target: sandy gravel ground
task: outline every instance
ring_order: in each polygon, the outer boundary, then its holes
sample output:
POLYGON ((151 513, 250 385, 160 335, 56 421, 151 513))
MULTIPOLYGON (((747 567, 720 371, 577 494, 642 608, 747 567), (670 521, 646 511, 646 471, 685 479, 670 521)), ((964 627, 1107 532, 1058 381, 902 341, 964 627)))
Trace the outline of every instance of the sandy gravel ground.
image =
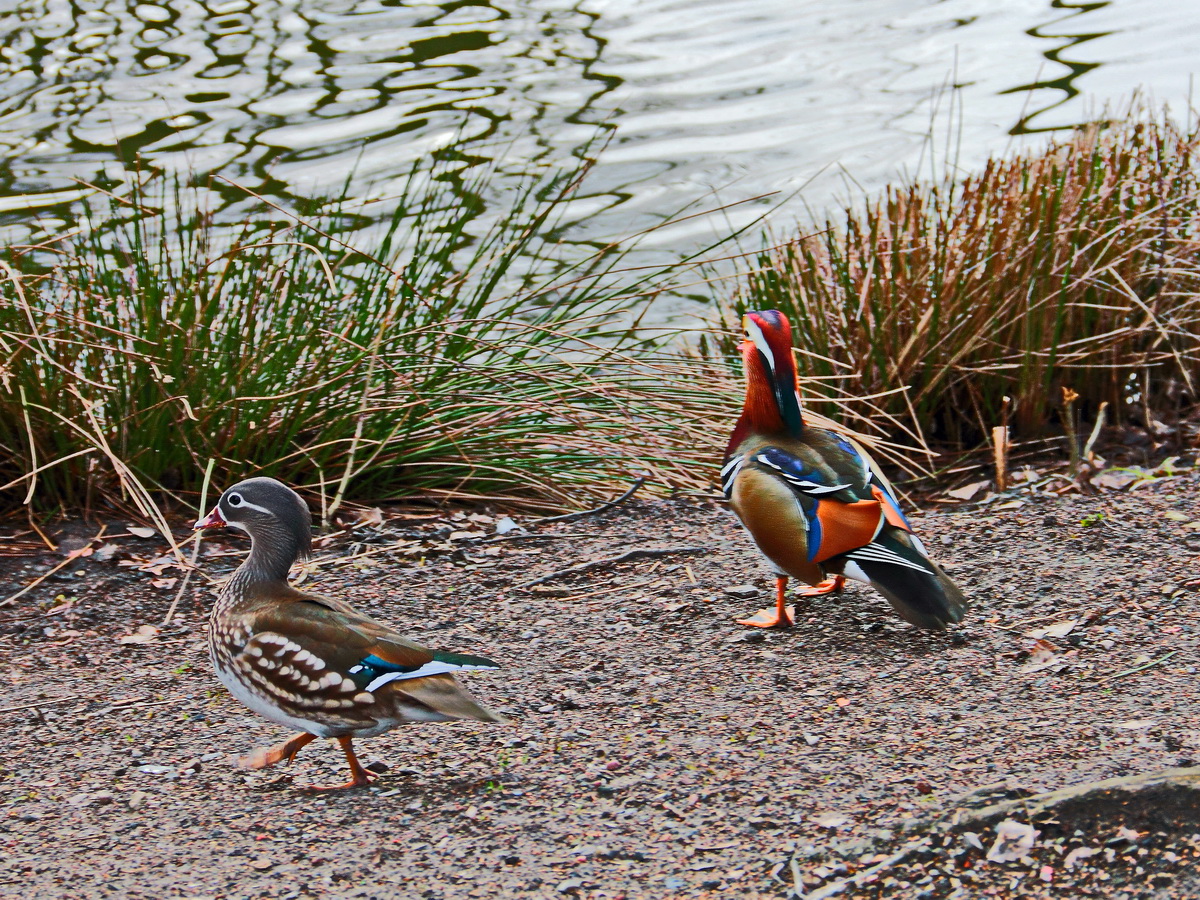
MULTIPOLYGON (((1200 761, 1198 707, 1200 539, 1196 476, 1183 476, 1128 492, 1078 499, 1026 498, 1020 506, 929 510, 915 518, 920 533, 974 602, 968 622, 948 634, 919 633, 893 617, 882 598, 862 587, 810 603, 791 632, 747 632, 732 621, 769 600, 770 578, 730 513, 716 506, 650 501, 496 541, 492 516, 388 519, 325 551, 345 555, 319 568, 308 584, 349 600, 433 646, 492 655, 505 669, 464 678, 478 697, 512 716, 510 726, 419 725, 360 743, 361 758, 383 773, 368 790, 319 794, 301 788, 345 779, 337 747, 314 742, 290 768, 247 773, 232 758, 286 735, 237 704, 213 678, 203 642, 212 589, 204 582, 184 594, 176 622, 154 633, 177 588, 178 571, 137 568, 160 552, 152 540, 114 537, 0 611, 0 729, 0 896, 29 898, 669 898, 784 897, 789 889, 814 893, 882 858, 905 839, 905 825, 950 809, 959 795, 985 787, 1008 797, 1200 761), (634 548, 661 554, 567 573, 526 589, 519 586, 567 566, 617 557, 634 548)), ((1196 897, 1197 820, 1160 832, 1115 818, 1001 864, 969 850, 948 861, 900 866, 839 897, 1099 896, 1196 897), (1069 869, 1062 854, 1077 845, 1098 851, 1069 869)), ((0 554, 0 594, 6 596, 63 557, 32 552, 24 537, 0 554)), ((200 563, 212 576, 228 572, 237 557, 207 554, 200 563)), ((219 552, 245 548, 233 535, 206 545, 219 552)))

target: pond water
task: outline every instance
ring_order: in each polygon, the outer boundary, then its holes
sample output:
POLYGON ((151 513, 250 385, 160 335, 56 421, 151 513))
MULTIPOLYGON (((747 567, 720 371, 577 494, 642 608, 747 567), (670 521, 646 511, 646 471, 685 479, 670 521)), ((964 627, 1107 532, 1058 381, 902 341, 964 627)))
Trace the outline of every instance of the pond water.
MULTIPOLYGON (((351 194, 363 199, 393 195, 413 160, 458 137, 482 163, 494 159, 500 170, 487 199, 498 208, 521 175, 564 159, 597 132, 611 140, 573 210, 569 240, 584 242, 631 234, 690 204, 717 205, 777 192, 798 192, 775 217, 776 228, 906 174, 939 172, 949 160, 968 169, 990 154, 1084 120, 1107 102, 1121 102, 1137 89, 1185 115, 1200 49, 1200 2, 1019 0, 608 0, 452 0, 438 4, 394 0, 8 0, 0 5, 0 221, 9 242, 35 239, 72 225, 85 179, 121 190, 135 168, 222 175, 287 207, 350 182, 351 194)), ((651 240, 661 247, 684 251, 729 225, 745 224, 775 201, 763 200, 661 230, 651 240)), ((217 201, 230 207, 245 203, 245 194, 225 185, 217 201)))

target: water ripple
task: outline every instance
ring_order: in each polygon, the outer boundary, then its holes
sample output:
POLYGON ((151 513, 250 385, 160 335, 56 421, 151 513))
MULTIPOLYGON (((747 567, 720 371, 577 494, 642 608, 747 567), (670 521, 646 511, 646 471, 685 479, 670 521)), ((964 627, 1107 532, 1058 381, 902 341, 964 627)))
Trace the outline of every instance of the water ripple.
MULTIPOLYGON (((927 138, 932 127, 960 135, 956 162, 967 167, 1027 134, 1079 123, 1096 104, 1147 87, 1159 101, 1184 102, 1194 70, 1200 5, 1052 0, 861 0, 840 6, 811 0, 293 0, 20 0, 0 14, 0 224, 11 241, 59 229, 76 215, 80 178, 119 188, 134 168, 222 174, 287 206, 340 187, 353 172, 352 190, 365 199, 394 193, 414 160, 451 138, 474 142, 474 165, 496 158, 503 174, 488 200, 497 201, 522 175, 566 156, 595 133, 617 126, 616 135, 578 202, 566 238, 587 243, 644 228, 713 192, 721 202, 804 188, 792 209, 797 217, 910 171, 935 172, 948 161, 927 138)), ((683 249, 724 226, 698 219, 655 235, 660 245, 683 249)), ((242 212, 237 193, 222 187, 217 203, 242 212)), ((761 205, 727 214, 735 226, 762 212, 761 205)))

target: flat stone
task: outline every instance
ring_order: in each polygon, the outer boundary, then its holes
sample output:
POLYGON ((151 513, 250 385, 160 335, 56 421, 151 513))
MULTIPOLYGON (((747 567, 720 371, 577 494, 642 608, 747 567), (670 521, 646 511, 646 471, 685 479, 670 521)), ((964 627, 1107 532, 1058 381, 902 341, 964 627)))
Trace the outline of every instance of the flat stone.
POLYGON ((733 598, 743 600, 749 600, 760 596, 761 592, 759 588, 751 584, 744 584, 725 588, 724 593, 733 598))

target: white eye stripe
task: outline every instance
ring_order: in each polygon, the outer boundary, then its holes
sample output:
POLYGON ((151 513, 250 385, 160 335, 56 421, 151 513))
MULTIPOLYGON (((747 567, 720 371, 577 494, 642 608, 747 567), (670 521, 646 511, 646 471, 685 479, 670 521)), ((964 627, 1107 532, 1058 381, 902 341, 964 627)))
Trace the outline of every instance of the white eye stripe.
POLYGON ((262 506, 249 502, 241 494, 232 494, 227 500, 229 506, 235 509, 251 509, 267 515, 275 515, 272 511, 262 506), (232 503, 233 497, 239 498, 240 503, 232 503))
POLYGON ((755 346, 766 358, 772 373, 774 373, 776 368, 774 356, 769 344, 766 338, 758 324, 751 320, 746 320, 746 331, 748 336, 755 346))

